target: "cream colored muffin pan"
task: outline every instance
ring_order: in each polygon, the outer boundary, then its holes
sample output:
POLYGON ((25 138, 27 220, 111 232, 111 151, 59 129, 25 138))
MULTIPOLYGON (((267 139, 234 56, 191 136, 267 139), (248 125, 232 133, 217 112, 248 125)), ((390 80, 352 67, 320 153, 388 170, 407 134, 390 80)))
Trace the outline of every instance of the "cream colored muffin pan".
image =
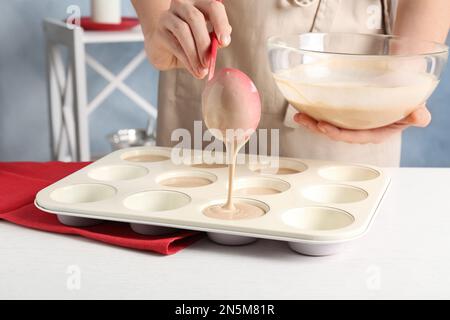
POLYGON ((310 255, 324 255, 334 253, 344 244, 361 236, 368 231, 390 180, 388 174, 382 169, 364 165, 288 158, 279 158, 280 172, 264 171, 265 163, 255 162, 245 156, 246 163, 237 165, 234 198, 260 207, 266 212, 262 217, 243 220, 224 220, 207 217, 202 212, 207 206, 224 202, 227 192, 228 168, 223 164, 209 165, 200 164, 191 160, 184 164, 175 164, 171 159, 171 149, 158 147, 139 147, 116 151, 38 192, 35 203, 41 210, 57 214, 60 221, 65 224, 82 227, 106 220, 129 222, 134 231, 145 234, 165 234, 173 232, 174 228, 206 231, 211 240, 222 244, 237 245, 248 243, 260 238, 287 241, 293 250, 310 255), (182 187, 164 186, 169 181, 181 182, 188 177, 202 181, 202 187, 182 187), (274 191, 267 194, 252 194, 262 188, 274 191))

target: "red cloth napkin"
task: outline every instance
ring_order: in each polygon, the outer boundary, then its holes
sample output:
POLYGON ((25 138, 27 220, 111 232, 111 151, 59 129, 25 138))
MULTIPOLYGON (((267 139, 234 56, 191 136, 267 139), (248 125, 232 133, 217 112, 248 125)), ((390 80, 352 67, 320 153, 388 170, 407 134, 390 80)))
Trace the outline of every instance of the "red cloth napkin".
POLYGON ((155 252, 168 255, 175 253, 191 244, 201 237, 201 233, 186 231, 182 231, 166 236, 150 236, 140 235, 132 231, 127 223, 107 222, 95 226, 80 228, 65 226, 58 221, 56 215, 44 212, 36 208, 33 203, 37 192, 56 181, 84 167, 90 163, 74 163, 52 162, 43 163, 29 162, 11 162, 9 163, 0 163, 0 218, 9 222, 26 227, 57 233, 77 235, 114 245, 130 248, 155 252))

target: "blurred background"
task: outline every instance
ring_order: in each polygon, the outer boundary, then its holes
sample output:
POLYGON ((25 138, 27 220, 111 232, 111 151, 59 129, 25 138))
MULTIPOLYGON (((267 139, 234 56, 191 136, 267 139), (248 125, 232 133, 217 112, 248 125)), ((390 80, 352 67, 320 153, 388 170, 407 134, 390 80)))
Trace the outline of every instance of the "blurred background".
MULTIPOLYGON (((63 19, 68 15, 66 11, 69 5, 77 4, 81 9, 82 15, 90 15, 90 0, 14 0, 12 1, 0 1, 0 10, 2 16, 0 26, 0 161, 48 161, 51 157, 49 143, 50 135, 47 96, 45 44, 42 23, 43 19, 48 17, 63 19)), ((404 134, 402 153, 402 166, 450 167, 450 72, 446 69, 438 88, 429 101, 428 105, 433 115, 433 120, 430 126, 424 129, 410 128, 404 134)), ((122 128, 146 128, 148 116, 121 92, 116 91, 104 101, 105 105, 95 110, 91 116, 89 124, 91 152, 94 156, 111 152, 111 147, 105 136, 122 128)), ((126 44, 95 44, 87 47, 87 52, 116 75, 128 62, 142 50, 143 43, 128 43, 126 44)), ((145 61, 125 80, 126 84, 153 104, 157 105, 158 72, 145 61)), ((105 87, 108 82, 91 69, 87 67, 88 95, 89 101, 105 87)), ((123 0, 122 11, 124 16, 136 16, 129 0, 123 0)))

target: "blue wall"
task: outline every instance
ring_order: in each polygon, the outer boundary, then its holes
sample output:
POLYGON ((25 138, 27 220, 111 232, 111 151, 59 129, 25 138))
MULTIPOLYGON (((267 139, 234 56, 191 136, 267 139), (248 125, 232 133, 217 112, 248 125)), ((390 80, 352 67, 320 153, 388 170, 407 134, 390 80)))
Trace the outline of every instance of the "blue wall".
MULTIPOLYGON (((44 161, 50 159, 45 74, 45 63, 42 21, 44 17, 65 18, 67 5, 79 4, 83 14, 89 13, 89 0, 14 0, 0 2, 0 161, 27 160, 44 161)), ((409 129, 405 132, 402 156, 402 166, 450 166, 450 136, 448 128, 450 124, 450 73, 447 69, 439 87, 428 103, 433 115, 433 123, 426 129, 409 129)), ((144 127, 146 123, 146 115, 120 93, 116 92, 106 100, 105 104, 94 113, 90 123, 92 152, 96 154, 106 153, 110 151, 105 135, 120 128, 144 127)), ((116 73, 136 54, 142 49, 142 44, 112 45, 114 44, 89 46, 88 52, 116 73)), ((126 82, 138 92, 156 104, 156 93, 158 73, 145 62, 126 82)), ((88 69, 89 88, 90 99, 103 88, 107 82, 88 69)), ((132 7, 128 1, 123 0, 124 15, 135 15, 132 7)))
MULTIPOLYGON (((0 2, 0 161, 27 160, 48 160, 50 156, 49 141, 49 129, 47 104, 44 37, 42 27, 42 21, 45 17, 66 18, 66 7, 72 4, 79 5, 84 16, 90 12, 89 0, 14 0, 0 2)), ((104 154, 111 151, 105 135, 121 128, 130 128, 145 127, 147 116, 126 97, 119 92, 114 92, 92 116, 90 126, 92 155, 104 154)), ((144 47, 142 43, 117 44, 91 45, 87 51, 116 74, 144 47)), ((158 73, 145 61, 126 81, 129 86, 156 105, 156 96, 158 73)), ((87 73, 89 84, 88 93, 90 101, 108 82, 88 68, 87 73)), ((136 15, 129 1, 124 0, 123 5, 124 15, 136 15)))
MULTIPOLYGON (((426 128, 410 128, 405 131, 402 149, 402 166, 439 167, 450 167, 450 67, 447 65, 446 69, 441 79, 439 86, 427 103, 432 115, 432 123, 426 128)), ((450 36, 447 40, 447 44, 450 44, 450 36)))

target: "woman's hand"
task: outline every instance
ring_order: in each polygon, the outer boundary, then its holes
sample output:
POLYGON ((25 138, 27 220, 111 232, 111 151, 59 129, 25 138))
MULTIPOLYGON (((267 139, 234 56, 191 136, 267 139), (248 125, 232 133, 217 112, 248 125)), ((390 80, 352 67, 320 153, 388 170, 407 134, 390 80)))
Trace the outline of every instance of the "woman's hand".
POLYGON ((298 113, 294 116, 294 120, 305 127, 314 132, 325 135, 331 139, 337 141, 341 141, 349 143, 356 143, 360 144, 373 143, 377 144, 385 141, 394 135, 411 126, 422 127, 428 126, 431 121, 431 115, 426 106, 424 105, 419 108, 403 119, 393 124, 379 128, 367 130, 352 130, 339 128, 323 121, 317 121, 307 115, 302 113, 298 113))
POLYGON ((146 51, 150 61, 158 70, 166 70, 176 68, 185 68, 195 77, 201 79, 206 76, 209 62, 210 37, 207 26, 207 21, 209 21, 218 39, 219 46, 223 47, 228 46, 231 41, 230 35, 232 30, 223 4, 215 0, 172 0, 169 9, 162 12, 151 31, 145 34, 146 51))

